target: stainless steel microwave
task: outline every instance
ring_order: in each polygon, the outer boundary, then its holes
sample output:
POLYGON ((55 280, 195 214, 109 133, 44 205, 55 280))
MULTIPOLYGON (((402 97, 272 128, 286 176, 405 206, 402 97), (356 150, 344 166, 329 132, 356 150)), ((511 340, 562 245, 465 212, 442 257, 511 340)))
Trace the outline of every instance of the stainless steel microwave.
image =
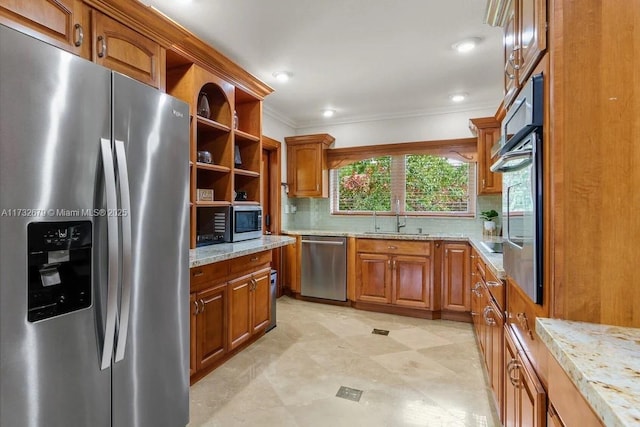
POLYGON ((511 150, 533 131, 542 127, 544 111, 543 102, 544 98, 543 77, 542 73, 531 77, 528 83, 523 87, 513 103, 509 108, 505 117, 502 123, 502 135, 499 148, 500 155, 503 155, 511 150))
POLYGON ((249 205, 247 206, 205 207, 201 207, 197 209, 196 225, 196 246, 202 246, 220 243, 230 243, 262 237, 262 208, 258 206, 249 205))

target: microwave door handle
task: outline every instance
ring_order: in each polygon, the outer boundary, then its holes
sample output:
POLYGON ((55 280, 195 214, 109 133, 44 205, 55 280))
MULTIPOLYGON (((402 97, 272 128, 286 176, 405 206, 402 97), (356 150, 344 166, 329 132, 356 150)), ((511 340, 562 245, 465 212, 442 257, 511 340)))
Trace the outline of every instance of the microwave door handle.
POLYGON ((503 173, 516 171, 528 166, 533 163, 533 149, 528 149, 524 150, 506 153, 502 156, 489 169, 493 172, 498 172, 503 173), (508 166, 507 163, 516 160, 520 160, 524 160, 522 162, 515 164, 517 165, 508 166))

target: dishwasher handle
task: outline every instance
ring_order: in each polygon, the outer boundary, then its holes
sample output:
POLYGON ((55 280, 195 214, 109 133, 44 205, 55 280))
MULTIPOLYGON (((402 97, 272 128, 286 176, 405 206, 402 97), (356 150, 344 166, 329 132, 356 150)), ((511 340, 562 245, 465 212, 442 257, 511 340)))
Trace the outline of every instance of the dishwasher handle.
POLYGON ((332 241, 328 241, 310 240, 301 240, 302 243, 315 244, 324 245, 343 246, 345 242, 332 241))

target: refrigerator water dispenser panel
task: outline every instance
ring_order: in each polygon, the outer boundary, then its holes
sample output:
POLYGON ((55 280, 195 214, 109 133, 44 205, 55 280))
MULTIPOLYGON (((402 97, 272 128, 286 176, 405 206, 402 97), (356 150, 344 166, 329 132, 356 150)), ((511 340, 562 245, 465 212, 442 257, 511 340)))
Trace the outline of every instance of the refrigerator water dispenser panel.
POLYGON ((31 323, 90 307, 91 303, 92 227, 91 221, 66 221, 64 222, 35 222, 28 224, 27 230, 28 246, 28 303, 27 320, 31 323))

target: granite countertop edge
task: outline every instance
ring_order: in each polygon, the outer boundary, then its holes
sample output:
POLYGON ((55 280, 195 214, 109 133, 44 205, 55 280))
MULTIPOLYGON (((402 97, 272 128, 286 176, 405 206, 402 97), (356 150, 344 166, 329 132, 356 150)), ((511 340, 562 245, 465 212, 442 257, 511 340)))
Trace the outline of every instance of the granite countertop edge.
POLYGON ((537 318, 536 323, 536 331, 541 340, 604 424, 611 427, 639 425, 640 417, 640 366, 637 355, 640 351, 640 329, 547 318, 537 318))
POLYGON ((374 239, 408 240, 427 241, 443 240, 448 241, 466 241, 470 243, 479 254, 497 278, 504 280, 506 279, 506 274, 503 267, 503 261, 502 254, 491 253, 479 244, 483 241, 502 242, 501 237, 487 238, 480 235, 474 235, 462 233, 433 233, 425 234, 379 233, 357 232, 330 230, 283 230, 282 234, 298 236, 303 235, 328 236, 335 237, 350 237, 374 239))
POLYGON ((243 256, 288 245, 295 243, 295 239, 289 236, 277 235, 266 235, 260 238, 233 243, 225 243, 206 246, 190 250, 189 257, 189 268, 197 267, 243 256))

